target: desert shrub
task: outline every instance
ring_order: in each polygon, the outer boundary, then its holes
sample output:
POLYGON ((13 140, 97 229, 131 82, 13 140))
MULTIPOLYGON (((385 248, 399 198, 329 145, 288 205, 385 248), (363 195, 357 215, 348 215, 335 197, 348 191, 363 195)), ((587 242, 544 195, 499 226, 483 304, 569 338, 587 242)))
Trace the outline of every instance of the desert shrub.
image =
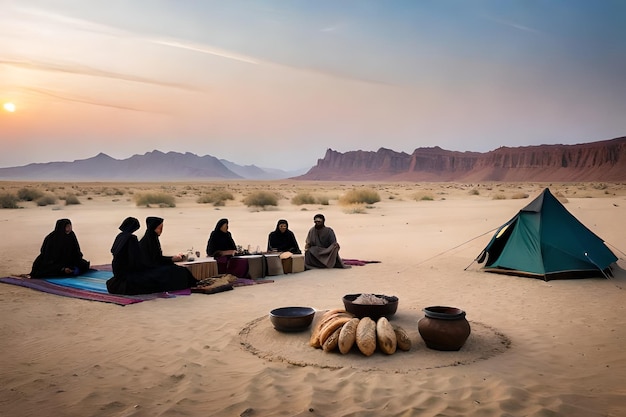
POLYGON ((199 197, 196 201, 200 204, 212 204, 215 206, 224 206, 226 200, 234 200, 233 196, 230 192, 223 190, 214 190, 199 197))
POLYGON ((17 208, 18 208, 17 201, 18 203, 18 198, 16 195, 9 193, 3 193, 1 194, 0 195, 0 208, 6 209, 17 208))
POLYGON ((525 199, 529 197, 529 194, 525 193, 516 193, 511 196, 511 199, 525 199))
POLYGON ((472 195, 479 195, 479 190, 475 189, 473 189, 469 191, 469 194, 472 195))
POLYGON ((311 204, 315 204, 316 201, 314 197, 309 193, 299 193, 291 199, 291 203, 295 205, 311 204))
POLYGON ((329 205, 329 197, 327 196, 317 196, 316 199, 317 204, 324 205, 329 205))
POLYGON ((355 189, 347 191, 344 195, 339 198, 339 202, 344 205, 355 204, 373 204, 381 200, 379 195, 377 191, 372 189, 355 189))
POLYGON ((343 209, 344 213, 349 214, 362 214, 366 213, 365 207, 363 205, 359 204, 354 204, 348 206, 343 209))
POLYGON ((39 206, 45 206, 49 205, 54 204, 57 202, 57 197, 52 194, 46 194, 42 196, 35 200, 35 203, 39 206))
POLYGON ((161 207, 175 207, 175 198, 169 194, 161 193, 151 193, 141 193, 135 194, 134 199, 137 206, 145 206, 149 207, 153 205, 161 207))
POLYGON ((506 198, 507 197, 503 194, 497 193, 499 194, 494 194, 492 198, 494 200, 505 200, 506 198))
POLYGON ((253 206, 257 207, 274 206, 278 206, 278 198, 276 194, 268 191, 257 191, 252 193, 244 198, 243 201, 244 204, 249 207, 253 206))
POLYGON ((434 197, 430 194, 423 192, 418 192, 414 194, 413 194, 412 198, 417 201, 433 201, 434 199, 434 197))
POLYGON ((76 205, 81 204, 78 198, 75 194, 71 193, 70 193, 65 196, 65 204, 68 205, 76 205))
POLYGON ((117 188, 110 188, 106 187, 102 189, 101 194, 105 195, 106 196, 119 196, 124 195, 124 191, 117 188))
POLYGON ((44 194, 41 190, 32 188, 28 188, 24 187, 26 188, 22 188, 17 191, 17 198, 22 201, 34 201, 44 196, 44 194))

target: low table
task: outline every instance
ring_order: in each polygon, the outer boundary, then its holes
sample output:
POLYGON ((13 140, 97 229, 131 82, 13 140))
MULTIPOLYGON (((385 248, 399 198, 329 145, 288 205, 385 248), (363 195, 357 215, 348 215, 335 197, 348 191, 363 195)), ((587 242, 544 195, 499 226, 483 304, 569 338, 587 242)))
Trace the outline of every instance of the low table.
POLYGON ((256 279, 265 277, 266 273, 264 258, 262 254, 253 254, 249 255, 240 255, 232 257, 229 262, 247 262, 247 273, 245 278, 256 279))
POLYGON ((272 276, 281 275, 284 273, 283 266, 282 262, 279 256, 279 253, 265 253, 265 258, 267 266, 267 275, 272 276))
POLYGON ((200 280, 212 277, 218 275, 217 263, 215 259, 211 257, 205 257, 203 258, 198 258, 192 261, 188 261, 176 262, 177 265, 186 267, 192 274, 197 280, 200 280))
POLYGON ((303 272, 305 269, 304 258, 304 254, 294 254, 290 257, 285 259, 281 259, 284 273, 286 274, 291 273, 296 273, 303 272))

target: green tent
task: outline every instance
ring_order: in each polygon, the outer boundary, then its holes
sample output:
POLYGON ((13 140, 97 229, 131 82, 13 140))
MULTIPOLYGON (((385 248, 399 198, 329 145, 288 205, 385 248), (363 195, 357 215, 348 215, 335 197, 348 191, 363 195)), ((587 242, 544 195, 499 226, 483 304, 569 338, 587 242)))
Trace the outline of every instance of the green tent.
POLYGON ((518 214, 499 228, 486 247, 476 259, 479 264, 485 260, 484 271, 540 278, 546 280, 564 278, 578 278, 598 276, 608 277, 611 273, 610 265, 617 261, 617 257, 609 250, 602 240, 579 221, 546 188, 538 197, 518 212, 518 214))

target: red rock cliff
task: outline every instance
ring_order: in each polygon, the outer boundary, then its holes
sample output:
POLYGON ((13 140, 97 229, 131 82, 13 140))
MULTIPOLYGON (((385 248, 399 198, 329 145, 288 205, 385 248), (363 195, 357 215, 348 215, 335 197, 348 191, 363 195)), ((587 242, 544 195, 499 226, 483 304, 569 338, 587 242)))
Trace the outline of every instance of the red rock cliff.
POLYGON ((365 151, 354 151, 343 153, 328 149, 323 159, 319 159, 316 165, 304 175, 296 178, 306 180, 379 180, 402 181, 611 181, 626 181, 626 136, 610 140, 573 145, 546 145, 512 148, 504 147, 485 153, 448 151, 437 147, 416 149, 411 155, 382 148, 375 152, 365 151))

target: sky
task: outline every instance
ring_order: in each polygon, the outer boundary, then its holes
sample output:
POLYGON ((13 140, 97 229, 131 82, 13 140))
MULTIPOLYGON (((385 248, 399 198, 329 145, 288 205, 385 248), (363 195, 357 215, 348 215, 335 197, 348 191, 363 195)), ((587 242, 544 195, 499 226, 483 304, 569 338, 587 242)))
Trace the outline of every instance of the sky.
POLYGON ((154 150, 210 155, 242 165, 291 170, 313 167, 329 148, 341 152, 384 148, 411 154, 416 148, 437 146, 448 150, 485 152, 502 147, 595 142, 626 135, 626 0, 315 0, 227 0, 0 0, 0 167, 14 167, 36 162, 69 161, 93 157, 101 152, 119 160, 154 150))

